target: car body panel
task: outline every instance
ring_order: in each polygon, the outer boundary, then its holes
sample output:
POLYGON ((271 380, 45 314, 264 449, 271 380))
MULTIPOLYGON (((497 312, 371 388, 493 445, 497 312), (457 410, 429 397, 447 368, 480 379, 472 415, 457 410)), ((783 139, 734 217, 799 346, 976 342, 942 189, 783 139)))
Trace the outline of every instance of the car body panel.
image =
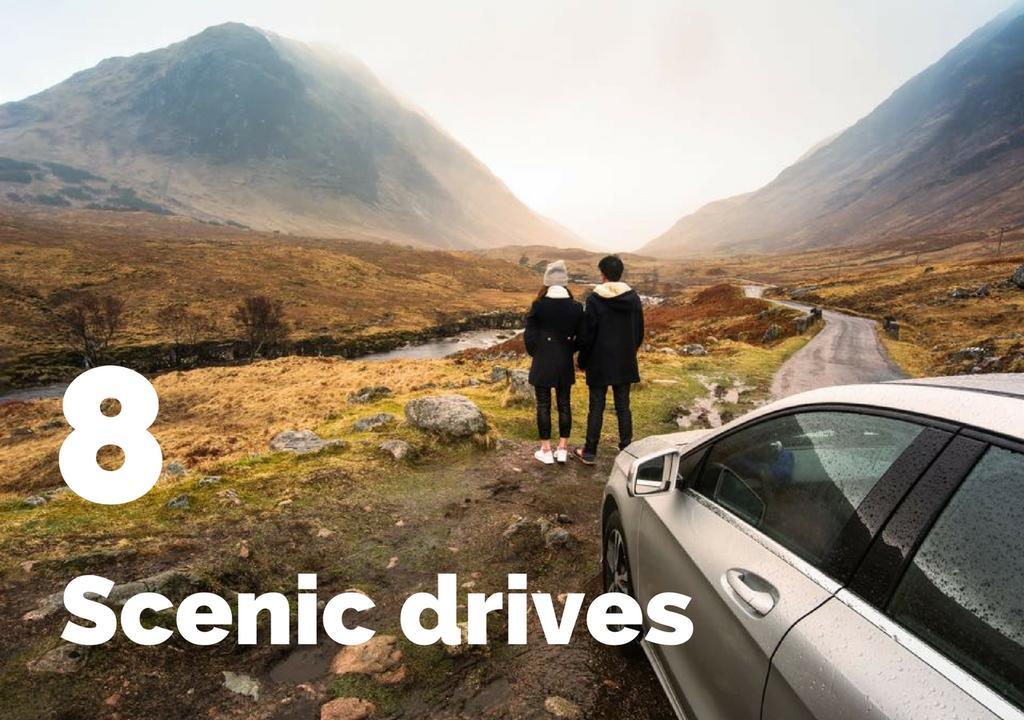
POLYGON ((839 587, 822 576, 818 583, 804 570, 783 558, 790 553, 691 491, 674 491, 641 498, 645 509, 641 519, 637 542, 639 565, 634 565, 634 590, 642 607, 658 592, 677 592, 692 597, 687 612, 694 625, 694 635, 685 645, 652 647, 687 712, 694 717, 725 720, 758 716, 771 655, 789 627, 830 597, 839 587), (760 590, 775 596, 770 610, 763 616, 736 593, 727 576, 732 571, 754 576, 760 590))
POLYGON ((830 717, 835 720, 918 720, 923 717, 966 718, 981 720, 1020 720, 1024 715, 933 650, 845 590, 792 628, 775 655, 765 694, 763 720, 811 720, 830 717), (971 688, 977 698, 964 688, 971 688))
MULTIPOLYGON (((775 654, 779 668, 759 678, 768 683, 764 708, 758 696, 751 716, 748 702, 732 707, 692 694, 691 681, 713 667, 727 678, 749 670, 748 657, 734 658, 733 649, 761 654, 778 628, 767 632, 733 614, 727 588, 706 580, 730 563, 721 559, 715 566, 703 555, 708 533, 720 541, 732 532, 724 525, 739 520, 707 501, 688 490, 633 497, 627 478, 636 459, 675 449, 681 453, 712 445, 719 436, 776 413, 822 406, 889 411, 935 421, 935 427, 953 431, 959 426, 1013 439, 1022 439, 1024 408, 1024 374, 896 381, 889 383, 823 388, 772 402, 717 429, 682 432, 644 438, 620 453, 605 490, 605 509, 618 508, 626 534, 629 559, 643 595, 672 589, 694 597, 687 612, 694 621, 694 638, 681 648, 684 671, 667 661, 673 650, 654 646, 644 647, 680 718, 744 717, 787 718, 879 717, 892 718, 946 717, 1024 719, 1019 710, 902 629, 868 620, 870 613, 852 609, 863 602, 822 575, 784 549, 774 554, 819 589, 804 585, 806 592, 786 590, 786 598, 802 596, 789 611, 778 613, 778 625, 784 625, 775 654), (714 640, 720 626, 729 628, 717 643, 700 647, 705 636, 714 640), (688 520, 669 530, 666 520, 680 512, 688 520), (714 606, 717 617, 702 617, 701 605, 714 606), (696 548, 690 555, 678 552, 679 542, 696 548), (670 579, 702 576, 699 584, 670 579), (673 587, 653 582, 659 572, 673 587), (704 539, 696 529, 687 534, 686 527, 705 529, 704 539), (642 542, 651 544, 645 552, 638 552, 642 542), (677 557, 666 560, 674 544, 677 557), (796 609, 808 607, 801 619, 796 609)), ((784 574, 780 583, 789 583, 788 573, 776 565, 757 567, 764 574, 784 574)), ((718 692, 740 692, 740 688, 723 684, 718 692)), ((762 535, 756 542, 769 548, 775 543, 762 535)), ((738 554, 756 551, 743 540, 738 554)), ((745 683, 742 692, 752 692, 757 683, 745 683)))

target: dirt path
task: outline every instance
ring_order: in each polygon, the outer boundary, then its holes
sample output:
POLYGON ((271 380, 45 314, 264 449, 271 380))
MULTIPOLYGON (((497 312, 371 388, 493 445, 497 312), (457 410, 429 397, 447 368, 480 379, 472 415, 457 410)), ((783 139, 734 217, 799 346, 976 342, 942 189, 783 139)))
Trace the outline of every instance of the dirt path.
MULTIPOLYGON (((878 338, 876 330, 877 324, 874 320, 846 315, 824 309, 825 328, 783 364, 773 379, 772 394, 778 398, 821 387, 899 379, 906 376, 889 358, 878 338)), ((748 297, 762 297, 766 287, 758 285, 746 285, 743 290, 748 297)), ((771 300, 777 304, 804 311, 810 310, 809 306, 790 301, 771 300)))

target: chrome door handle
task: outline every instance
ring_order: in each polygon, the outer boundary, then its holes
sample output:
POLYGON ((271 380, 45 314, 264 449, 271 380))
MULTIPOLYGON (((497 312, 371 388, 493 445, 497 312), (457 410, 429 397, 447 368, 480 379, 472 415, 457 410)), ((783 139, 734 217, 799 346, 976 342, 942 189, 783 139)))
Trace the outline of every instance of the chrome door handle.
POLYGON ((728 589, 758 617, 762 617, 766 615, 775 607, 776 597, 768 583, 759 577, 742 569, 730 569, 725 574, 724 579, 728 589))

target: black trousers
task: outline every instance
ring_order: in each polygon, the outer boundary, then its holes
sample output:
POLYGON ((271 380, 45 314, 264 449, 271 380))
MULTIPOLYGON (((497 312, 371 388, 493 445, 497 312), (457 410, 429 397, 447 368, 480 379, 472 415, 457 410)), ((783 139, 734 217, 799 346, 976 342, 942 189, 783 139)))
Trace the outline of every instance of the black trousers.
MULTIPOLYGON (((551 387, 535 386, 538 433, 541 440, 550 440, 552 428, 551 415, 551 387)), ((571 398, 571 384, 564 384, 554 387, 558 414, 559 437, 568 438, 571 432, 572 421, 571 398)))
MULTIPOLYGON (((589 386, 589 406, 585 446, 585 451, 592 454, 596 454, 602 429, 608 386, 589 386)), ((619 450, 623 449, 632 442, 632 418, 630 406, 630 382, 612 386, 613 400, 617 418, 619 438, 619 450)))

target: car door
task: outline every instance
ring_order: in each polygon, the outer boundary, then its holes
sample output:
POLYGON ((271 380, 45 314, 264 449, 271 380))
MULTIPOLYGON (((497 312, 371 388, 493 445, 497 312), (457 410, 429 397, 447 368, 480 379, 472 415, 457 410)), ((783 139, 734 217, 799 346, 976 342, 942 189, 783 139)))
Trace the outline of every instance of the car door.
MULTIPOLYGON (((637 533, 636 591, 642 606, 658 592, 673 591, 692 597, 687 612, 694 624, 693 636, 685 645, 650 647, 679 703, 689 716, 704 720, 758 718, 771 655, 789 627, 829 599, 841 586, 834 576, 852 556, 863 553, 870 538, 855 513, 882 478, 903 472, 908 463, 921 471, 933 454, 921 451, 923 427, 915 423, 848 410, 807 410, 757 420, 705 446, 682 459, 679 490, 644 497, 645 509, 637 533)), ((938 452, 937 437, 928 436, 932 453, 938 452)))
POLYGON ((907 497, 872 548, 850 586, 794 627, 776 652, 765 694, 764 718, 768 720, 799 720, 812 718, 905 719, 936 717, 1024 719, 1024 452, 1024 448, 990 445, 980 438, 958 436, 907 497))

